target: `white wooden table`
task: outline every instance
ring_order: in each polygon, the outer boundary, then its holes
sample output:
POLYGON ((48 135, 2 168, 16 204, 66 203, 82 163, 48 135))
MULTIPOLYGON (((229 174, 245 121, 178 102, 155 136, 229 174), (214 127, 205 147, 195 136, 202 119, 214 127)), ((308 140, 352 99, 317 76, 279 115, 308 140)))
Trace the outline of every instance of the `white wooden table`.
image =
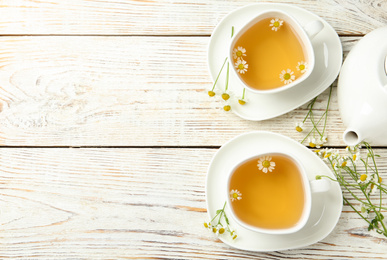
MULTIPOLYGON (((257 2, 252 0, 238 1, 179 0, 175 1, 95 0, 2 0, 0 9, 0 258, 22 259, 137 258, 274 259, 278 258, 307 259, 387 258, 387 239, 367 230, 367 225, 349 207, 344 206, 340 220, 331 234, 321 241, 300 249, 266 253, 255 253, 233 249, 221 242, 203 227, 203 222, 208 221, 205 192, 206 171, 212 157, 223 143, 240 134, 255 130, 268 130, 300 140, 300 136, 294 129, 294 122, 302 119, 306 113, 306 105, 279 117, 259 122, 248 121, 221 109, 221 104, 208 97, 206 91, 213 85, 207 69, 207 47, 212 31, 224 16, 237 8, 257 2)), ((345 55, 363 35, 387 23, 387 2, 374 0, 370 1, 299 1, 284 1, 309 10, 326 20, 339 34, 345 55)), ((345 148, 341 138, 344 126, 340 120, 335 89, 328 119, 329 147, 345 148)), ((328 94, 327 90, 318 98, 315 113, 322 113, 328 94)), ((387 179, 387 162, 381 158, 379 168, 387 179)), ((383 158, 387 158, 387 148, 374 147, 383 158)))

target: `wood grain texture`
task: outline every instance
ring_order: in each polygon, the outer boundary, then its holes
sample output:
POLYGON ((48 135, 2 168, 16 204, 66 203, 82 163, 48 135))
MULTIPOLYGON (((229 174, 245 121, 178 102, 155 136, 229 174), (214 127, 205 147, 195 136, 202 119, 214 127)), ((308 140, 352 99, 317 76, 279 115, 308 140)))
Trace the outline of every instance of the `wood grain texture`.
MULTIPOLYGON (((203 227, 203 222, 208 220, 205 197, 205 182, 207 168, 218 147, 237 135, 256 130, 267 130, 286 135, 300 141, 304 136, 295 131, 294 123, 302 120, 307 113, 306 105, 279 117, 260 122, 250 122, 222 109, 222 103, 218 97, 210 99, 206 92, 213 85, 207 69, 207 47, 210 35, 222 18, 237 8, 258 2, 253 0, 233 1, 133 0, 2 0, 0 6, 0 117, 0 259, 284 259, 387 259, 385 251, 387 239, 367 230, 367 224, 356 215, 350 207, 345 206, 338 224, 331 234, 321 241, 301 249, 266 253, 255 253, 231 249, 203 227)), ((280 2, 294 4, 317 14, 331 24, 341 37, 345 56, 362 35, 387 24, 387 3, 381 0, 363 1, 321 0, 286 0, 280 2)), ((336 92, 334 87, 328 122, 329 146, 344 147, 341 137, 344 128, 339 115, 336 92)), ((378 166, 384 180, 387 180, 387 149, 376 149, 381 156, 378 166)), ((317 116, 323 113, 328 95, 326 90, 318 99, 314 110, 317 116)))
MULTIPOLYGON (((304 137, 294 130, 295 121, 301 121, 306 114, 306 105, 277 118, 259 122, 253 122, 242 119, 230 112, 223 111, 220 97, 209 98, 205 91, 212 87, 212 81, 207 70, 207 51, 208 37, 60 37, 0 37, 1 50, 0 55, 0 145, 37 146, 81 146, 86 145, 101 146, 219 146, 236 135, 252 130, 268 130, 286 134, 300 141, 304 137)), ((334 89, 329 115, 328 128, 330 145, 343 145, 341 135, 344 130, 338 110, 336 94, 334 89)), ((315 108, 316 114, 320 116, 325 108, 328 91, 319 98, 315 108)), ((342 41, 345 54, 359 38, 355 37, 343 37, 342 41)))
MULTIPOLYGON (((274 259, 278 258, 297 259, 349 259, 373 258, 382 260, 386 255, 385 250, 387 239, 366 230, 365 222, 352 212, 349 207, 345 207, 338 224, 331 234, 320 242, 301 249, 267 253, 254 253, 232 249, 221 242, 203 227, 203 222, 208 220, 206 209, 204 185, 208 166, 217 149, 113 149, 3 148, 0 153, 0 258, 25 259, 91 259, 144 258, 161 259, 227 259, 274 259)), ((387 164, 386 160, 380 159, 379 169, 386 179, 387 164)), ((383 158, 387 157, 386 150, 376 150, 383 158)))
MULTIPOLYGON (((246 5, 258 2, 253 0, 235 1, 210 1, 202 0, 192 1, 179 0, 175 1, 119 0, 112 1, 108 0, 68 0, 64 1, 58 0, 45 0, 41 1, 25 0, 1 0, 0 34, 17 35, 47 34, 114 35, 209 35, 222 18, 233 10, 246 5)), ((331 0, 316 1, 310 0, 304 1, 286 0, 279 2, 295 5, 313 12, 322 17, 336 29, 339 34, 352 35, 364 34, 378 27, 384 26, 387 22, 387 5, 385 1, 377 0, 368 1, 362 0, 357 1, 331 0)), ((270 0, 265 2, 278 3, 279 1, 270 0)))

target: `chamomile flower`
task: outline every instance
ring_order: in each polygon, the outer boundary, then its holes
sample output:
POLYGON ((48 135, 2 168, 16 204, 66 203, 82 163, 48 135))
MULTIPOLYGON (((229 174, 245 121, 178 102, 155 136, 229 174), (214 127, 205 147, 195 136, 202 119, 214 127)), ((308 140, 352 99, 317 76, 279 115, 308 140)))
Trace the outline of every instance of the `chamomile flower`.
POLYGON ((224 233, 226 231, 224 227, 220 225, 218 225, 218 234, 220 234, 220 235, 224 233))
POLYGON ((345 149, 348 153, 353 154, 359 152, 359 150, 361 147, 361 146, 359 143, 358 145, 352 146, 347 146, 345 149))
POLYGON ((308 68, 308 66, 307 62, 301 61, 299 63, 298 61, 297 67, 296 65, 297 70, 301 72, 301 73, 305 73, 308 68))
POLYGON ((234 59, 243 59, 242 55, 243 56, 246 56, 246 49, 240 46, 237 46, 239 47, 233 49, 233 53, 232 54, 234 59))
POLYGON ((372 179, 372 176, 369 174, 364 173, 362 174, 361 174, 357 182, 363 184, 369 183, 372 179))
POLYGON ((205 228, 210 229, 212 229, 212 225, 211 222, 204 222, 204 224, 203 224, 205 228))
POLYGON ((222 99, 226 101, 230 98, 230 94, 226 92, 225 91, 222 95, 222 99))
POLYGON ((273 159, 269 156, 264 156, 260 158, 259 157, 257 167, 258 165, 259 170, 262 170, 264 173, 271 172, 273 171, 276 165, 275 162, 270 161, 273 159))
POLYGON ((281 20, 278 18, 273 18, 275 19, 271 19, 270 23, 269 27, 270 26, 273 31, 278 31, 283 24, 283 20, 281 20))
POLYGON ((316 147, 315 145, 316 148, 321 148, 322 147, 324 143, 321 139, 317 139, 315 142, 316 147))
POLYGON ((224 111, 229 112, 227 111, 231 111, 231 106, 229 101, 226 101, 223 105, 223 107, 222 107, 224 111))
POLYGON ((281 72, 279 78, 280 76, 281 81, 283 81, 285 85, 288 84, 292 83, 295 79, 295 76, 293 71, 289 69, 285 70, 281 70, 283 71, 281 72))
POLYGON ((297 132, 302 132, 304 130, 303 125, 305 125, 301 122, 297 122, 296 124, 295 122, 295 128, 297 132))
POLYGON ((208 87, 207 92, 207 93, 209 97, 214 97, 220 95, 222 92, 217 88, 219 87, 213 86, 213 88, 209 89, 208 87))
POLYGON ((343 168, 347 166, 349 158, 348 156, 343 156, 339 158, 337 164, 337 166, 343 168))
POLYGON ((225 90, 221 95, 222 99, 225 101, 229 101, 233 99, 235 98, 233 97, 237 96, 232 92, 228 90, 225 90))
POLYGON ((248 65, 245 60, 239 59, 235 62, 235 68, 236 68, 238 73, 243 74, 247 73, 248 65))
POLYGON ((244 99, 238 99, 238 103, 241 105, 245 105, 247 101, 244 99))
POLYGON ((230 232, 230 235, 233 241, 237 238, 237 234, 235 230, 234 230, 230 232))
POLYGON ((357 165, 357 164, 360 160, 361 159, 360 155, 360 151, 356 151, 358 152, 352 154, 352 160, 355 165, 357 165))
POLYGON ((317 144, 315 143, 317 143, 315 138, 313 138, 309 137, 308 140, 309 147, 314 148, 315 148, 317 144))
POLYGON ((381 177, 377 177, 376 173, 372 179, 372 182, 370 187, 371 191, 370 189, 371 194, 374 194, 376 191, 380 186, 382 182, 382 178, 381 177))
POLYGON ((242 198, 242 193, 239 191, 235 189, 234 191, 234 189, 230 191, 230 194, 229 192, 231 202, 238 200, 241 200, 242 198))
POLYGON ((247 101, 246 102, 245 95, 245 89, 244 87, 242 97, 238 99, 238 103, 241 105, 245 105, 247 101))

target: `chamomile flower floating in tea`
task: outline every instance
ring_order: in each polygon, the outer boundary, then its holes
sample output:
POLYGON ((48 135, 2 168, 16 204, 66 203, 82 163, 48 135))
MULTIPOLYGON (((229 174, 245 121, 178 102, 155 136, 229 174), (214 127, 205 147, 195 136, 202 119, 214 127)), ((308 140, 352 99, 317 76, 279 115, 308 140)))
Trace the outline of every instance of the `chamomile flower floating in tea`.
POLYGON ((295 76, 293 71, 289 69, 285 70, 282 70, 281 74, 280 72, 280 76, 281 82, 282 80, 285 85, 291 83, 295 80, 295 76))
POLYGON ((241 200, 242 198, 242 193, 239 191, 235 189, 236 190, 231 190, 230 193, 230 199, 232 202, 237 200, 241 200))
POLYGON ((235 68, 236 68, 238 73, 243 74, 245 74, 246 71, 247 73, 248 65, 245 60, 241 59, 238 59, 235 63, 235 68))
POLYGON ((260 171, 261 169, 264 173, 271 172, 273 171, 276 165, 275 162, 272 162, 272 157, 268 156, 264 156, 258 159, 258 167, 260 171))
POLYGON ((308 67, 308 64, 306 62, 302 61, 300 62, 298 62, 297 67, 296 65, 297 70, 301 72, 301 73, 305 73, 308 67))
POLYGON ((271 28, 271 30, 276 31, 278 31, 283 24, 283 21, 278 18, 275 18, 270 20, 270 25, 269 25, 271 28))
POLYGON ((243 56, 246 56, 246 49, 240 46, 237 46, 239 47, 233 49, 233 54, 232 54, 234 59, 239 59, 237 58, 243 59, 242 55, 243 56))
POLYGON ((303 213, 305 202, 306 204, 302 175, 297 163, 291 158, 283 154, 276 153, 258 156, 254 156, 244 161, 234 168, 228 180, 227 187, 227 193, 230 203, 229 205, 234 217, 246 224, 254 227, 268 229, 275 229, 290 228, 298 223, 303 213), (237 194, 236 187, 243 195, 241 200, 234 200, 237 194), (271 173, 266 173, 270 171, 274 171, 271 173))

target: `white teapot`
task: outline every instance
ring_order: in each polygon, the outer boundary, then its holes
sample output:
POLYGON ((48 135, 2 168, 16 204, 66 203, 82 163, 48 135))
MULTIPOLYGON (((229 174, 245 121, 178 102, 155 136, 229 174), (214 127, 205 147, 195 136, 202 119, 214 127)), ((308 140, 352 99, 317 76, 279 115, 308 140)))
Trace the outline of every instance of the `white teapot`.
POLYGON ((375 30, 364 36, 351 50, 342 66, 338 82, 338 101, 341 117, 347 128, 344 132, 343 136, 344 142, 348 145, 353 146, 364 140, 375 145, 387 145, 387 62, 386 58, 387 54, 387 26, 375 30))

